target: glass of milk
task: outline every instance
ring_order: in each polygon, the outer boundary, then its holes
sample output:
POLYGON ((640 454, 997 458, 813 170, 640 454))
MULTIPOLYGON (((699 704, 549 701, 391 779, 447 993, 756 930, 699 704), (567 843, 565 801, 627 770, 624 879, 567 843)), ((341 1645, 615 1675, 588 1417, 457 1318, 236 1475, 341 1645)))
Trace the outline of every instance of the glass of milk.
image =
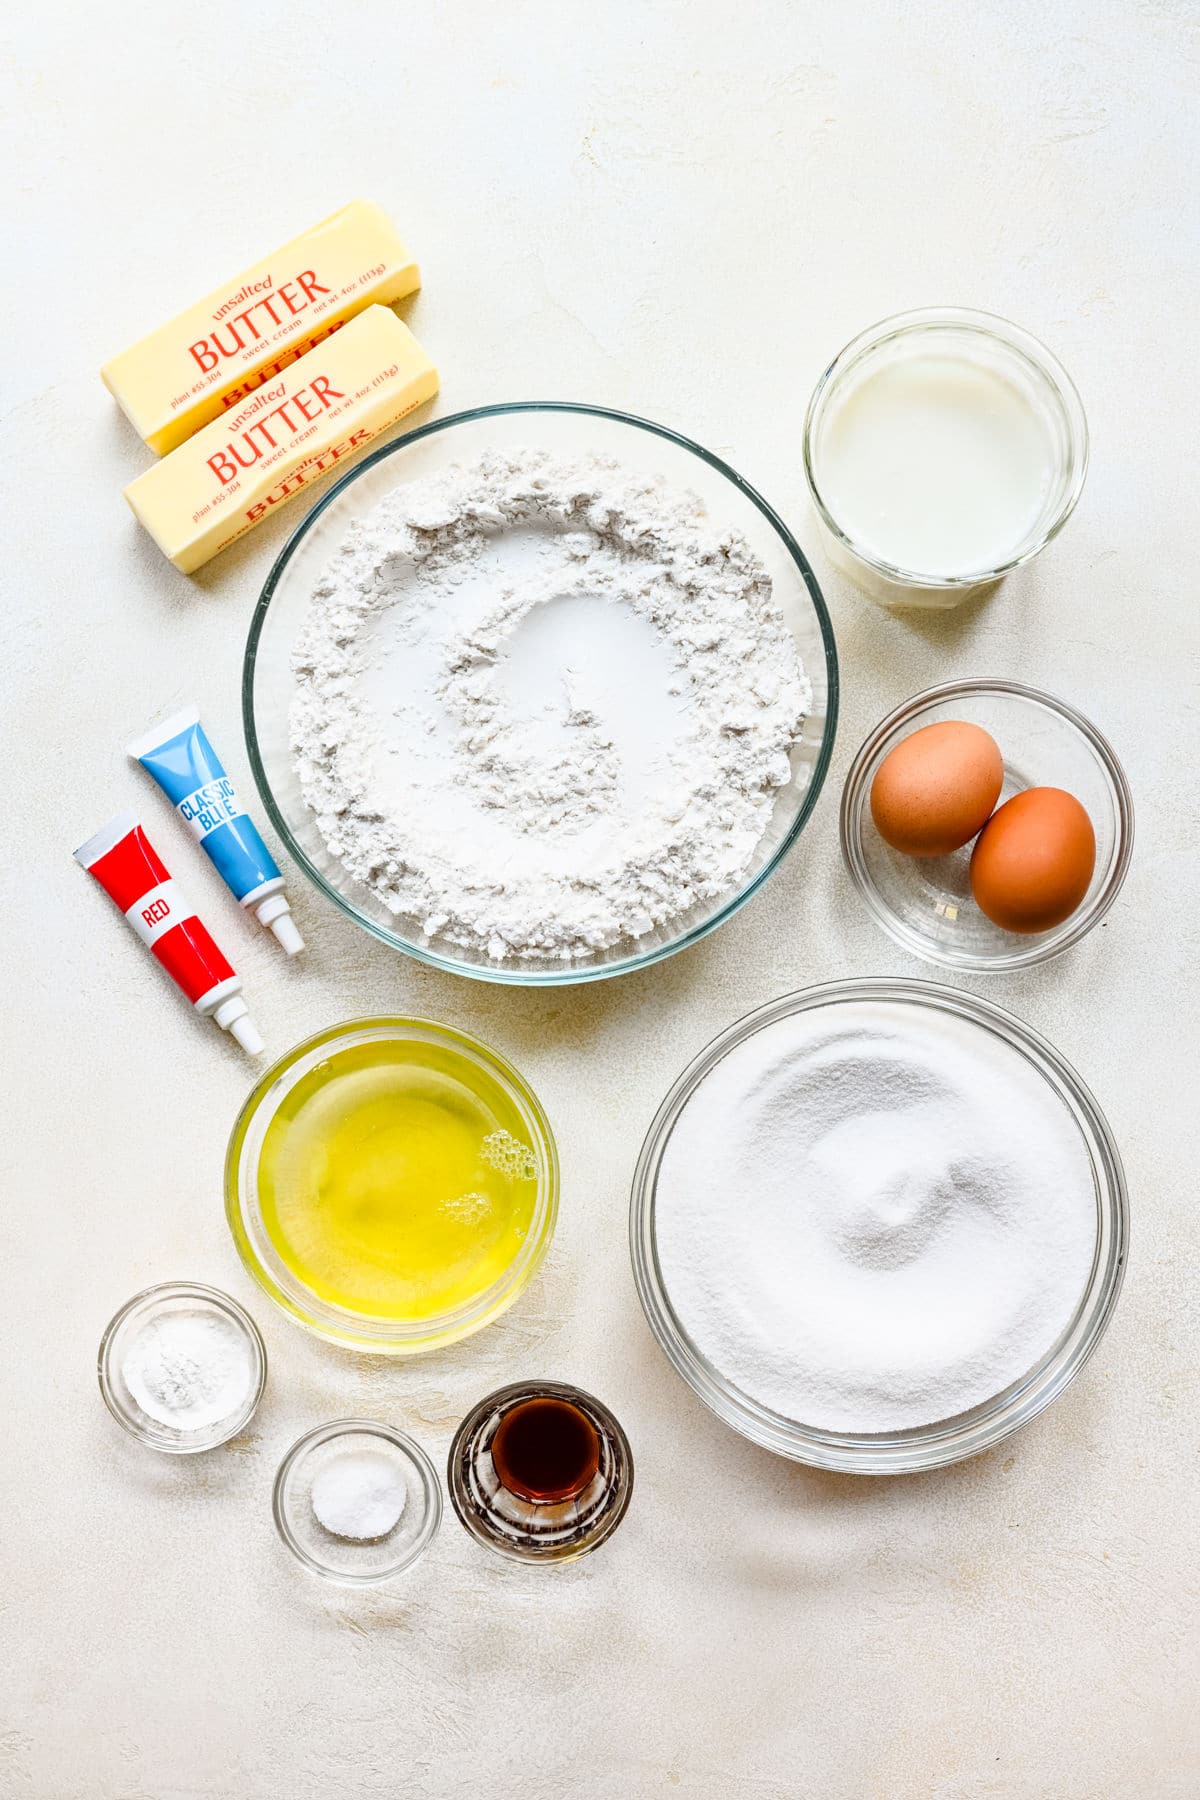
POLYGON ((942 306, 897 315, 861 333, 844 348, 824 373, 809 403, 804 435, 805 472, 835 563, 875 600, 892 607, 951 607, 1035 556, 1063 527, 1081 493, 1089 455, 1086 421, 1077 390, 1056 358, 1030 334, 997 316, 942 306))

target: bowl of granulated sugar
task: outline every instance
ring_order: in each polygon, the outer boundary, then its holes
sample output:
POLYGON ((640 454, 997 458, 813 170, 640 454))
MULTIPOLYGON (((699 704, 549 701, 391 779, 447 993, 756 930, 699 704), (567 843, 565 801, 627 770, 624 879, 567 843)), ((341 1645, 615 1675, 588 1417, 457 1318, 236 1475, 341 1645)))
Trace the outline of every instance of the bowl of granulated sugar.
POLYGON ((1061 1396, 1099 1343, 1119 1294, 1127 1250, 1128 1212, 1122 1165, 1108 1125, 1088 1089, 1050 1044, 1006 1012, 955 989, 905 979, 827 983, 774 1001, 723 1032, 678 1078, 650 1128, 635 1175, 630 1228, 635 1281, 651 1329, 673 1366, 718 1417, 758 1444, 815 1467, 876 1474, 933 1468, 988 1449, 1061 1396))

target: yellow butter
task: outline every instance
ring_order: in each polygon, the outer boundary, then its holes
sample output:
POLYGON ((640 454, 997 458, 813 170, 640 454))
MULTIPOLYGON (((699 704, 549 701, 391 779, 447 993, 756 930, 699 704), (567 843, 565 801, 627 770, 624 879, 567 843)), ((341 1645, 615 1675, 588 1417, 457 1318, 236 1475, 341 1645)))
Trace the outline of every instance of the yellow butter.
POLYGON ((136 516, 178 569, 191 573, 303 488, 437 392, 438 373, 407 327, 388 307, 374 305, 189 439, 128 486, 124 494, 136 516))
POLYGON ((370 304, 394 302, 420 287, 419 269, 383 211, 371 202, 355 201, 222 286, 103 367, 102 378, 144 440, 159 454, 165 454, 289 365, 370 304))

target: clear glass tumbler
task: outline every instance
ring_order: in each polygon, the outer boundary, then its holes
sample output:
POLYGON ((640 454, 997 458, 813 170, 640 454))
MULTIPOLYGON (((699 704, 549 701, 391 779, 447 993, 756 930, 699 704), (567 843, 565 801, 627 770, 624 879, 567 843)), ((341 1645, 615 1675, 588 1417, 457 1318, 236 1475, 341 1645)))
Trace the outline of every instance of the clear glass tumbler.
POLYGON ((838 353, 816 385, 807 410, 803 441, 805 474, 832 559, 869 597, 888 607, 950 608, 983 590, 1039 553, 1060 531, 1080 498, 1088 463, 1088 427, 1077 389, 1056 357, 1029 332, 992 314, 954 307, 935 307, 896 315, 860 333, 838 353), (975 507, 993 514, 974 542, 969 519, 975 507), (1005 481, 1012 483, 1010 520, 1000 517, 1005 481), (940 555, 932 549, 940 532, 945 539, 940 555))

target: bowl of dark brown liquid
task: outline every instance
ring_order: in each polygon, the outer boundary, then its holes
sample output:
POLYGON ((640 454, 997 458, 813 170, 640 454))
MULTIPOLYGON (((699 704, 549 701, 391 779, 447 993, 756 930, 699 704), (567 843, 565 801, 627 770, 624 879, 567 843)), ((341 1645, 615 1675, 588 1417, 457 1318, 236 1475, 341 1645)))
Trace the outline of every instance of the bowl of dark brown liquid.
POLYGON ((518 1383, 485 1397, 460 1425, 450 1451, 447 1474, 452 1504, 464 1527, 479 1543, 521 1561, 562 1562, 590 1552, 612 1535, 628 1507, 633 1481, 633 1458, 623 1430, 608 1408, 585 1391, 554 1382, 518 1383))
POLYGON ((503 1487, 534 1504, 560 1504, 579 1496, 597 1476, 600 1459, 600 1437, 587 1414, 570 1400, 544 1396, 520 1402, 503 1415, 490 1444, 494 1469, 503 1487))

